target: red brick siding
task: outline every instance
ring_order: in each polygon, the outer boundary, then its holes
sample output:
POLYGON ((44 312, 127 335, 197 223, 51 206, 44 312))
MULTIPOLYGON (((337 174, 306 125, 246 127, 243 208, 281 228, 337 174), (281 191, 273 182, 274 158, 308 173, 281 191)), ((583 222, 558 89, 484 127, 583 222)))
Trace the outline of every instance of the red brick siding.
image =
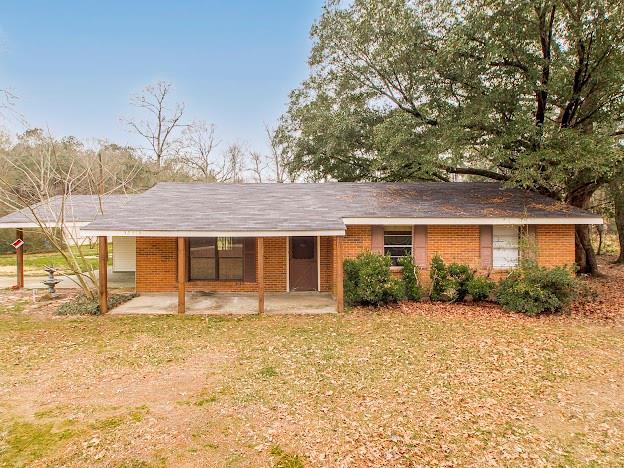
POLYGON ((331 263, 332 268, 331 275, 331 287, 330 289, 333 296, 335 297, 336 291, 337 263, 336 254, 336 250, 337 238, 333 237, 331 241, 332 256, 331 263))
POLYGON ((136 272, 135 276, 136 288, 137 292, 163 292, 176 290, 177 286, 176 260, 177 258, 177 242, 176 238, 156 238, 138 237, 136 240, 136 272))
MULTIPOLYGON (((177 290, 177 276, 176 272, 177 256, 177 238, 160 238, 138 237, 136 243, 136 288, 138 292, 171 292, 177 290)), ((286 291, 286 238, 281 237, 265 238, 265 291, 270 292, 286 291)), ((241 292, 257 292, 257 283, 238 281, 187 281, 186 286, 187 290, 192 291, 241 292)))
POLYGON ((355 257, 360 253, 364 251, 371 251, 371 226, 365 225, 353 225, 351 226, 347 226, 346 235, 343 241, 343 254, 344 258, 351 258, 355 257))
POLYGON ((287 237, 272 237, 264 239, 265 259, 265 287, 267 291, 274 292, 278 291, 282 292, 286 291, 286 273, 287 269, 286 265, 287 257, 287 237))
POLYGON ((536 232, 538 264, 541 266, 550 267, 562 265, 572 265, 575 261, 575 225, 538 225, 536 232))
POLYGON ((479 268, 480 252, 480 227, 477 225, 473 226, 467 225, 430 225, 427 230, 427 265, 429 265, 432 259, 436 254, 441 256, 445 262, 453 262, 464 263, 474 268, 479 268))
POLYGON ((319 256, 320 254, 320 291, 326 292, 333 291, 333 272, 334 260, 333 237, 322 236, 320 239, 319 256))
MULTIPOLYGON (((176 270, 176 238, 152 238, 138 237, 136 245, 136 287, 138 292, 156 292, 175 291, 177 287, 176 270)), ((440 254, 445 261, 466 263, 474 268, 480 268, 480 226, 452 226, 430 225, 427 231, 427 258, 429 264, 434 254, 440 254)), ((536 230, 537 252, 539 265, 548 267, 574 264, 575 241, 574 225, 539 225, 536 230)), ((267 292, 286 291, 287 259, 287 238, 283 237, 265 238, 265 282, 267 292)), ((335 282, 337 266, 335 260, 335 237, 322 236, 320 240, 319 248, 320 264, 320 290, 335 292, 335 282)), ((371 250, 371 226, 354 225, 347 227, 346 235, 343 240, 343 258, 353 258, 362 252, 371 250)), ((245 292, 257 291, 257 284, 238 281, 202 281, 200 282, 187 282, 187 288, 191 291, 195 290, 245 292)), ((495 278, 505 275, 505 271, 495 270, 490 273, 495 278)), ((428 267, 422 269, 422 278, 425 283, 428 279, 428 267)))

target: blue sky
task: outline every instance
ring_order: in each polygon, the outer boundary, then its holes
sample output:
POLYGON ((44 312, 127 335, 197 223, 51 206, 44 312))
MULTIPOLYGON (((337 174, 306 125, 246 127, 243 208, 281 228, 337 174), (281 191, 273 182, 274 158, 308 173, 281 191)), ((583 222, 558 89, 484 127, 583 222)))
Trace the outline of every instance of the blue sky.
MULTIPOLYGON (((273 124, 285 108, 289 91, 308 75, 307 61, 310 48, 309 28, 321 12, 322 0, 136 1, 13 1, 4 2, 0 22, 0 88, 8 88, 19 97, 17 108, 32 127, 48 128, 55 136, 72 135, 91 142, 101 137, 122 144, 137 144, 137 140, 119 119, 133 114, 128 99, 148 83, 158 80, 171 81, 175 87, 175 99, 185 102, 189 119, 203 119, 215 124, 217 137, 225 143, 239 141, 259 150, 265 148, 263 123, 273 124)), ((23 129, 15 122, 10 122, 6 127, 15 132, 23 129)))

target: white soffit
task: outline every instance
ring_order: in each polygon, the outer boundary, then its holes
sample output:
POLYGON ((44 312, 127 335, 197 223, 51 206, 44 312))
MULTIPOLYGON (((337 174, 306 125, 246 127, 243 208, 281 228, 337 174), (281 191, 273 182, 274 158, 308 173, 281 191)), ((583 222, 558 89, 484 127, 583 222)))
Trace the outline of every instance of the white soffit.
POLYGON ((439 218, 435 217, 423 218, 401 217, 386 218, 372 217, 354 217, 350 218, 343 218, 345 225, 447 225, 535 225, 539 224, 544 225, 560 225, 579 224, 579 225, 600 224, 605 223, 601 217, 574 217, 522 218, 505 218, 501 217, 497 218, 491 217, 467 218, 457 217, 439 218))
POLYGON ((343 236, 346 234, 345 230, 328 230, 306 231, 238 231, 234 232, 230 231, 117 231, 90 229, 81 229, 81 233, 85 236, 116 236, 139 237, 272 237, 295 236, 343 236))

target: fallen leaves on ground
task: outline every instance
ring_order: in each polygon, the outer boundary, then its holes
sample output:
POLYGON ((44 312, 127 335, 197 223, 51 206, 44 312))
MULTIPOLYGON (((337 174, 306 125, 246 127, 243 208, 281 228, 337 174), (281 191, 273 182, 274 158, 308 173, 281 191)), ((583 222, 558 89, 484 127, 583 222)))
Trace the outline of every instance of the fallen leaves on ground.
POLYGON ((534 318, 503 311, 494 304, 402 304, 382 310, 359 309, 350 314, 321 316, 221 317, 51 317, 53 303, 41 301, 34 305, 26 292, 3 291, 0 297, 0 464, 129 465, 133 464, 265 466, 288 461, 318 466, 518 465, 624 464, 624 375, 623 266, 603 265, 604 277, 587 280, 599 297, 576 304, 564 313, 534 318), (30 441, 27 450, 15 450, 26 437, 30 441))

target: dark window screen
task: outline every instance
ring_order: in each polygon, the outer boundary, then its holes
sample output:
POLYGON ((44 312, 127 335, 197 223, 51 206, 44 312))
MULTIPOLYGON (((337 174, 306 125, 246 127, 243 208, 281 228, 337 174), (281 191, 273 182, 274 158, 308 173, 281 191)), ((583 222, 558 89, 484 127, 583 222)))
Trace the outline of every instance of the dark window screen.
POLYGON ((189 276, 190 280, 243 280, 243 238, 189 238, 189 276))
POLYGON ((314 238, 306 237, 292 237, 292 259, 315 259, 315 250, 314 246, 315 240, 314 238))

